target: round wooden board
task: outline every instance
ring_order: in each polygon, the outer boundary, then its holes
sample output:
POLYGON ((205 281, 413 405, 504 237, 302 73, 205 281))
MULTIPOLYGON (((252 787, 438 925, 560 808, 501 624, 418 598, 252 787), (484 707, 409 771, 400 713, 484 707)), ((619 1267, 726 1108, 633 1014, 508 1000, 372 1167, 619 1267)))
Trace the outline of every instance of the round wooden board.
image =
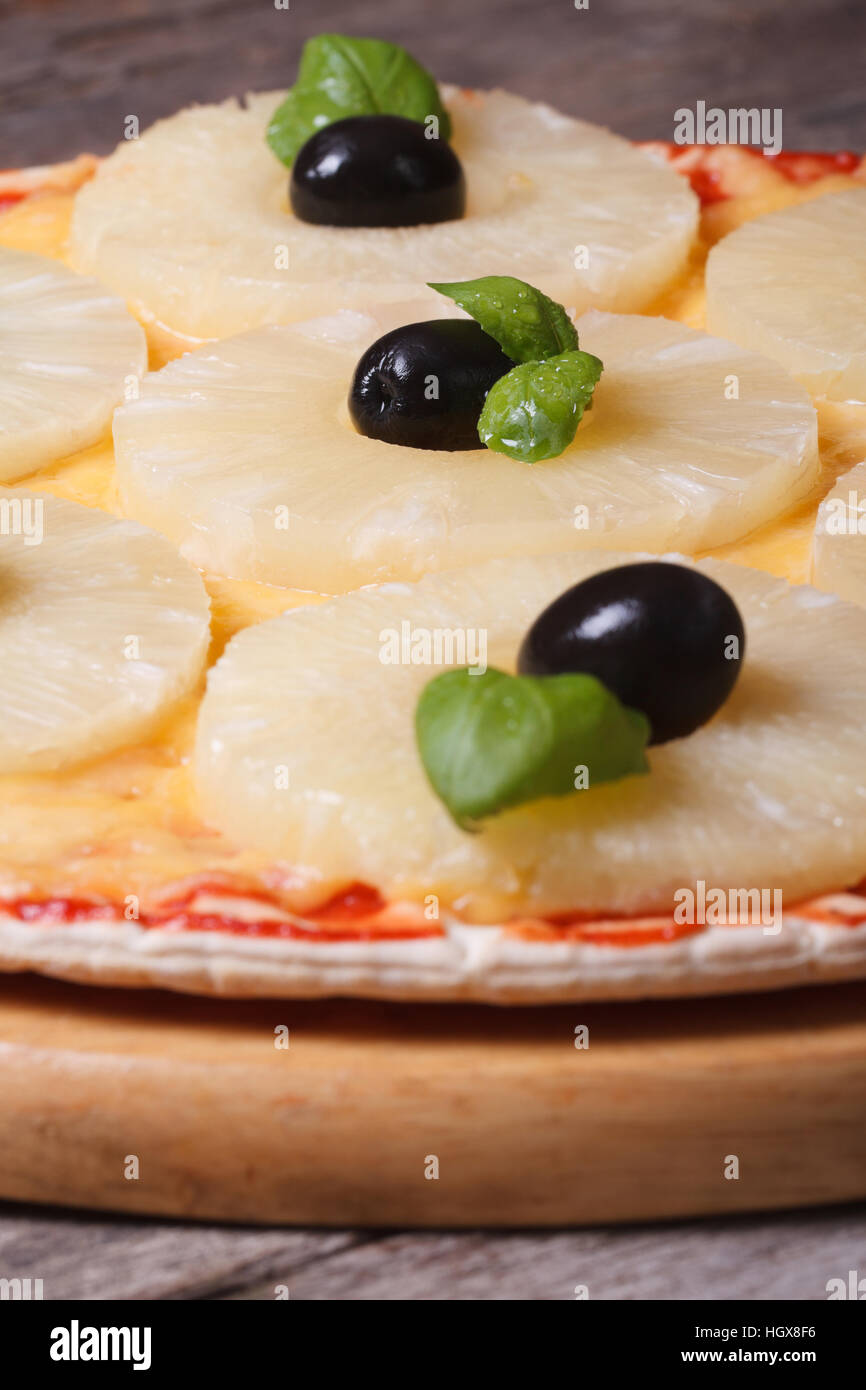
POLYGON ((12 1199, 217 1220, 338 1225, 501 1226, 588 1223, 694 1215, 847 1200, 866 1194, 866 984, 828 986, 765 995, 636 1004, 516 1009, 329 1001, 238 1002, 89 988, 12 975, 0 984, 0 1195, 12 1199), (575 1048, 575 1028, 589 1027, 589 1048, 575 1048), (275 1048, 275 1029, 289 1028, 289 1049, 275 1048), (739 1179, 724 1177, 730 1154, 739 1160, 739 1179), (124 1176, 132 1155, 138 1159, 138 1179, 124 1176))

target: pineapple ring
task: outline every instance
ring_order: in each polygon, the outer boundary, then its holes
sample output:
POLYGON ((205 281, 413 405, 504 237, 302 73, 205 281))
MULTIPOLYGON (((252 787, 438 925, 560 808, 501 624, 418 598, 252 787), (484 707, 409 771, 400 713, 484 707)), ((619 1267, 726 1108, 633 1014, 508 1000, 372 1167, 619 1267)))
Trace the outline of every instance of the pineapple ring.
POLYGON ((194 764, 203 816, 240 845, 256 845, 325 890, 357 880, 374 885, 387 897, 422 901, 430 894, 468 916, 484 919, 486 896, 497 894, 499 910, 529 915, 580 911, 635 914, 672 911, 674 891, 703 879, 709 887, 781 889, 786 905, 861 877, 866 853, 866 742, 862 735, 866 682, 866 611, 808 587, 793 587, 760 571, 709 560, 697 563, 732 595, 744 618, 748 645, 742 674, 730 699, 710 722, 690 737, 648 749, 651 773, 505 812, 473 835, 458 830, 427 782, 414 742, 413 714, 420 689, 438 672, 429 665, 382 664, 383 640, 407 623, 415 634, 486 632, 488 665, 513 670, 520 640, 536 615, 564 589, 597 571, 636 557, 597 552, 503 560, 286 612, 236 635, 211 672, 199 718, 194 764))
POLYGON ((283 93, 252 94, 244 107, 233 101, 187 109, 155 125, 138 140, 122 143, 78 196, 71 232, 72 260, 133 302, 154 326, 194 340, 228 336, 262 324, 284 322, 412 296, 421 281, 450 281, 500 272, 528 280, 570 306, 633 310, 646 306, 682 270, 697 229, 698 203, 684 177, 609 132, 504 92, 478 93, 446 87, 442 93, 453 120, 453 144, 465 167, 469 198, 466 217, 449 223, 407 228, 346 229, 307 225, 290 215, 287 171, 265 143, 266 127, 283 93))
POLYGON ((143 739, 199 680, 206 658, 209 633, 209 599, 200 577, 164 538, 135 523, 117 519, 66 499, 0 488, 0 584, 4 600, 0 609, 0 705, 0 773, 49 772, 143 739))
POLYGON ((819 507, 814 531, 812 553, 812 582, 819 588, 836 594, 848 600, 866 606, 866 461, 862 461, 838 479, 819 507))
POLYGON ((120 301, 93 280, 79 276, 50 258, 0 247, 0 480, 12 481, 96 442, 105 432, 128 383, 139 378, 148 364, 144 332, 120 301))
POLYGON ((767 214, 745 224, 723 238, 710 253, 706 272, 707 322, 711 331, 776 359, 813 393, 840 401, 866 402, 866 189, 850 189, 767 214))
POLYGON ((426 304, 415 303, 364 314, 349 312, 305 324, 261 329, 182 357, 143 381, 140 398, 117 411, 114 428, 119 489, 126 512, 172 538, 190 561, 205 570, 242 579, 334 593, 385 579, 406 579, 500 555, 543 553, 593 547, 696 551, 735 540, 793 505, 809 492, 819 470, 815 413, 806 392, 773 362, 666 319, 589 313, 578 323, 582 344, 606 363, 604 375, 574 442, 561 457, 533 466, 484 449, 453 453, 397 447, 359 435, 350 424, 346 400, 355 364, 366 347, 389 328, 425 317, 426 304))

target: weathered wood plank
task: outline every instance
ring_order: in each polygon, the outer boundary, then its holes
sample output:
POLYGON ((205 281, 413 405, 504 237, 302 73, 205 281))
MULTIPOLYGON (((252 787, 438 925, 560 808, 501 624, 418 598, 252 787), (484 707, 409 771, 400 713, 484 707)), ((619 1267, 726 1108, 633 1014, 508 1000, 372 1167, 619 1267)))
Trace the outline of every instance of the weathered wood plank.
POLYGON ((275 1299, 277 1285, 287 1285, 292 1299, 325 1301, 456 1300, 571 1301, 578 1285, 587 1285, 590 1299, 817 1300, 825 1298, 827 1280, 866 1269, 866 1204, 793 1215, 553 1233, 366 1233, 206 1227, 192 1224, 110 1218, 4 1205, 0 1209, 0 1276, 43 1278, 46 1299, 275 1299))
POLYGON ((577 10, 569 0, 439 0, 435 7, 382 0, 360 20, 352 0, 280 10, 260 0, 79 0, 75 5, 54 6, 19 0, 0 5, 0 46, 5 70, 0 88, 0 164, 48 161, 73 155, 85 147, 103 153, 120 139, 124 116, 135 113, 144 125, 192 100, 207 101, 251 89, 287 86, 303 39, 324 27, 355 33, 360 28, 409 45, 442 77, 471 85, 502 85, 642 138, 671 138, 676 107, 704 98, 709 104, 783 108, 786 146, 833 147, 866 143, 866 98, 855 54, 863 49, 866 10, 845 0, 726 0, 621 0, 614 6, 590 0, 587 10, 577 10))
MULTIPOLYGON (((827 1279, 846 1276, 850 1269, 866 1270, 866 1209, 860 1207, 785 1218, 755 1218, 661 1226, 547 1234, 402 1234, 342 1249, 297 1271, 289 1284, 292 1298, 324 1300, 459 1300, 570 1301, 577 1285, 586 1285, 591 1299, 633 1300, 824 1299, 827 1279)), ((246 1296, 274 1297, 271 1289, 262 1284, 246 1296)))
POLYGON ((355 1232, 317 1232, 230 1227, 212 1227, 188 1223, 124 1219, 1 1203, 0 1208, 0 1277, 42 1278, 45 1299, 128 1300, 212 1298, 247 1285, 284 1282, 311 1259, 321 1259, 356 1242, 355 1232))

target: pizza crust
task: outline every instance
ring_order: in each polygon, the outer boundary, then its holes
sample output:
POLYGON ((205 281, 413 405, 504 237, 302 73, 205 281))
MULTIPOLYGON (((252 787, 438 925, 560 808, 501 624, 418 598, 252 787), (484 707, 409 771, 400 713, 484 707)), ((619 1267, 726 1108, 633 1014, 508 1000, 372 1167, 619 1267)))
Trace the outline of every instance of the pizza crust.
POLYGON ((61 924, 0 914, 0 972, 33 971, 58 978, 104 986, 156 987, 197 994, 241 998, 306 998, 346 996, 413 1001, 467 1001, 500 1004, 540 1004, 750 992, 866 977, 866 922, 854 926, 826 923, 795 912, 786 915, 781 930, 773 936, 758 926, 713 927, 676 941, 625 947, 569 940, 524 940, 499 928, 444 921, 442 934, 421 939, 339 940, 249 936, 218 931, 188 931, 146 927, 120 918, 61 924))

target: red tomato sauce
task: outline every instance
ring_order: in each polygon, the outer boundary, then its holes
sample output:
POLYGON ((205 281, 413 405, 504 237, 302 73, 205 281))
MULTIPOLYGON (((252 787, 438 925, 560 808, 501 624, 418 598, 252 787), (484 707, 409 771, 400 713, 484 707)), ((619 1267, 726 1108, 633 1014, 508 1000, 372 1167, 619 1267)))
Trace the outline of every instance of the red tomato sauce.
MULTIPOLYGON (((402 915, 399 905, 389 905, 377 890, 361 883, 353 884, 317 907, 305 910, 303 916, 246 918, 227 911, 199 911, 191 905, 199 895, 210 893, 228 899, 258 900, 272 909, 280 907, 278 899, 267 891, 215 881, 199 881, 178 896, 132 918, 141 927, 181 933, 185 931, 220 931, 235 935, 327 942, 349 942, 427 939, 445 935, 440 922, 423 919, 418 909, 407 905, 402 915)), ((706 931, 704 924, 677 923, 669 916, 605 917, 582 913, 536 918, 515 917, 503 927, 508 935, 528 941, 579 942, 622 948, 671 943, 706 931)), ((2 901, 2 910, 24 922, 37 922, 52 925, 116 920, 125 916, 124 905, 104 900, 57 896, 45 899, 19 898, 2 901)), ((866 881, 847 891, 849 896, 862 897, 862 911, 837 909, 821 898, 799 905, 799 912, 811 920, 853 928, 866 923, 866 881)))
MULTIPOLYGON (((197 896, 210 892, 225 898, 257 899, 273 909, 281 904, 267 892, 223 884, 199 882, 179 896, 131 918, 144 928, 182 931, 217 931, 256 937, 337 941, 362 941, 418 939, 444 935, 439 922, 425 920, 408 907, 402 920, 398 909, 388 910, 388 905, 376 890, 356 883, 317 907, 305 911, 302 917, 244 917, 225 911, 200 911, 191 906, 197 896)), ((39 921, 52 925, 116 919, 125 915, 124 905, 108 901, 58 896, 47 899, 20 898, 2 902, 2 909, 22 921, 39 921)))

